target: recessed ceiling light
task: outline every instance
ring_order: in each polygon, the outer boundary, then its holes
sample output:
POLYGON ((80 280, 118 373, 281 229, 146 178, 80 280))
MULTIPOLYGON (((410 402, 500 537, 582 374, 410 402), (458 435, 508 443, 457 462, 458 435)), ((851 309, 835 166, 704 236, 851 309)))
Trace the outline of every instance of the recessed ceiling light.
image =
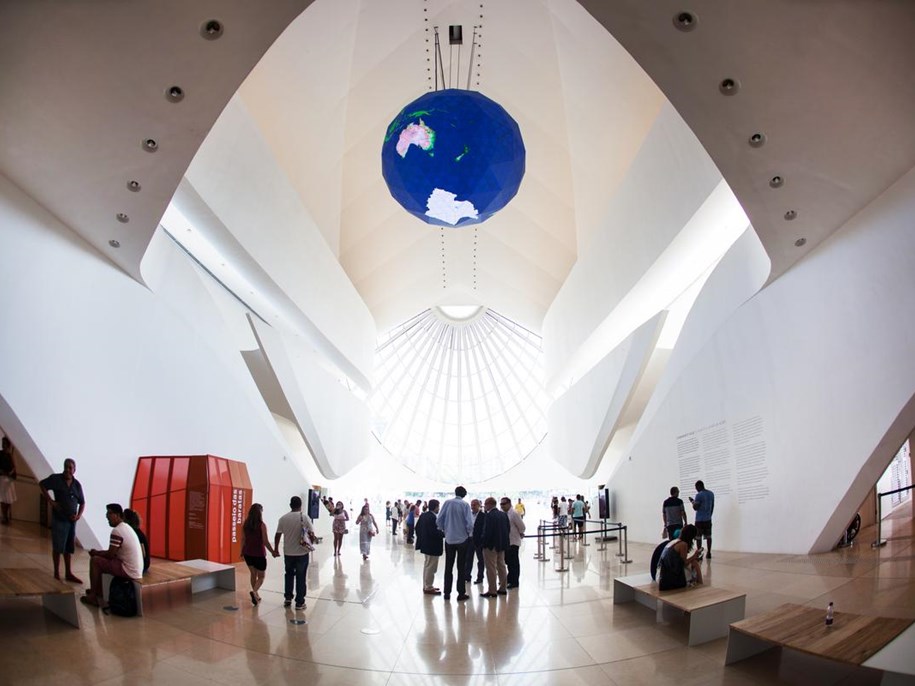
POLYGON ((129 180, 126 185, 128 189, 133 192, 139 192, 141 189, 141 185, 138 181, 134 180, 129 180))
POLYGON ((770 187, 775 188, 781 188, 784 184, 784 178, 779 175, 775 175, 770 179, 769 183, 770 187))
POLYGON ((784 219, 787 221, 792 221, 797 218, 797 212, 794 210, 787 210, 784 215, 784 219))
POLYGON ((184 99, 184 92, 182 88, 174 84, 165 91, 165 96, 168 101, 173 103, 177 103, 184 99))
POLYGON ((158 144, 156 140, 151 138, 148 138, 143 141, 142 145, 143 149, 149 152, 156 152, 158 149, 158 144))
POLYGON ((724 78, 719 84, 719 90, 723 95, 730 96, 734 95, 740 90, 740 83, 737 79, 731 78, 724 78))
POLYGON ((118 213, 117 213, 116 217, 119 222, 123 223, 127 223, 131 220, 130 219, 128 215, 122 212, 118 213))
POLYGON ((688 32, 694 30, 698 20, 694 13, 687 11, 682 11, 677 13, 673 17, 673 24, 679 31, 688 32))
POLYGON ((212 19, 205 22, 200 29, 200 33, 202 37, 208 40, 215 40, 219 38, 223 35, 224 29, 223 24, 218 20, 212 19))
POLYGON ((113 248, 119 248, 120 246, 120 242, 114 239, 108 241, 109 245, 113 248))
POLYGON ((802 238, 797 239, 794 244, 797 247, 801 247, 805 245, 807 241, 807 239, 802 237, 802 238))
POLYGON ((757 148, 762 147, 765 143, 767 139, 766 135, 761 132, 756 132, 749 137, 748 142, 751 147, 757 148))

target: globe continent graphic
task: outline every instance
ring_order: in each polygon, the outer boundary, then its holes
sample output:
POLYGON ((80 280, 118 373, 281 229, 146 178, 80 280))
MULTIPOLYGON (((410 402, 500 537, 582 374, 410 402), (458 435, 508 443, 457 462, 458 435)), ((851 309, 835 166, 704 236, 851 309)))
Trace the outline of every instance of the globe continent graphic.
POLYGON ((392 195, 403 208, 423 221, 437 226, 456 227, 483 222, 504 207, 517 194, 525 169, 525 149, 517 122, 497 103, 476 91, 448 89, 427 93, 405 106, 388 127, 382 149, 382 173, 392 195))

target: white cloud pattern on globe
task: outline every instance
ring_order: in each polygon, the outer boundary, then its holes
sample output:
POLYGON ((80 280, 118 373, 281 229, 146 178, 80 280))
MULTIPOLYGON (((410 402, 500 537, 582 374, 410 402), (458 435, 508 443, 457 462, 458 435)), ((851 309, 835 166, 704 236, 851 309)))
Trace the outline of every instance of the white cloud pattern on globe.
POLYGON ((478 218, 478 212, 471 201, 458 201, 456 194, 435 187, 427 201, 427 210, 425 214, 430 217, 448 223, 454 227, 462 218, 478 218))

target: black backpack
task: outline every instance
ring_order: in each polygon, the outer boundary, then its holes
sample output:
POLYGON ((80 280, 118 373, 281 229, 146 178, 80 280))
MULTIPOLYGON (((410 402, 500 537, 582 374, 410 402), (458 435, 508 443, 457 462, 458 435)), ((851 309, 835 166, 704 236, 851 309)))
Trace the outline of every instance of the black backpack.
POLYGON ((137 604, 136 593, 133 581, 127 578, 115 576, 110 583, 108 603, 109 611, 115 615, 129 617, 137 616, 137 604))
POLYGON ((666 540, 658 544, 652 554, 650 562, 650 573, 652 580, 656 580, 657 576, 657 573, 661 557, 664 549, 670 541, 666 540))

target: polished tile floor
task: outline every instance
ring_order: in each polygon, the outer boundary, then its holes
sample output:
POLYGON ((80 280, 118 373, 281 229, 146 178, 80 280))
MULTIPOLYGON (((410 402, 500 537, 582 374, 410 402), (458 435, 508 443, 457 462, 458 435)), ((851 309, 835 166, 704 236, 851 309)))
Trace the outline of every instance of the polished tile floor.
MULTIPOLYGON (((348 535, 341 558, 333 558, 329 539, 320 546, 309 568, 307 611, 301 614, 282 608, 282 563, 271 561, 260 607, 250 605, 247 568, 239 564, 237 593, 215 590, 190 597, 186 585, 161 586, 144 604, 146 616, 128 619, 102 615, 93 608, 79 606, 83 630, 77 630, 42 610, 38 599, 0 600, 0 684, 267 684, 500 684, 622 685, 627 684, 877 684, 879 675, 864 669, 851 670, 791 653, 771 652, 725 668, 726 638, 688 649, 685 621, 657 624, 652 612, 638 604, 612 605, 613 577, 646 571, 652 544, 629 544, 630 565, 621 562, 616 544, 574 546, 567 571, 557 572, 554 550, 548 563, 534 560, 534 541, 527 541, 522 551, 521 589, 494 600, 479 597, 479 586, 465 604, 421 594, 422 556, 388 533, 375 539, 371 559, 363 564, 355 535, 348 535)), ((872 550, 873 531, 864 530, 854 548, 821 555, 739 554, 716 550, 705 576, 712 584, 747 592, 748 617, 790 601, 824 608, 831 599, 841 611, 915 618, 915 559, 911 507, 898 509, 883 530, 889 544, 872 550)), ((50 567, 49 539, 35 524, 17 523, 0 529, 0 567, 50 567)), ((88 557, 80 551, 75 559, 75 572, 87 579, 88 557)))

